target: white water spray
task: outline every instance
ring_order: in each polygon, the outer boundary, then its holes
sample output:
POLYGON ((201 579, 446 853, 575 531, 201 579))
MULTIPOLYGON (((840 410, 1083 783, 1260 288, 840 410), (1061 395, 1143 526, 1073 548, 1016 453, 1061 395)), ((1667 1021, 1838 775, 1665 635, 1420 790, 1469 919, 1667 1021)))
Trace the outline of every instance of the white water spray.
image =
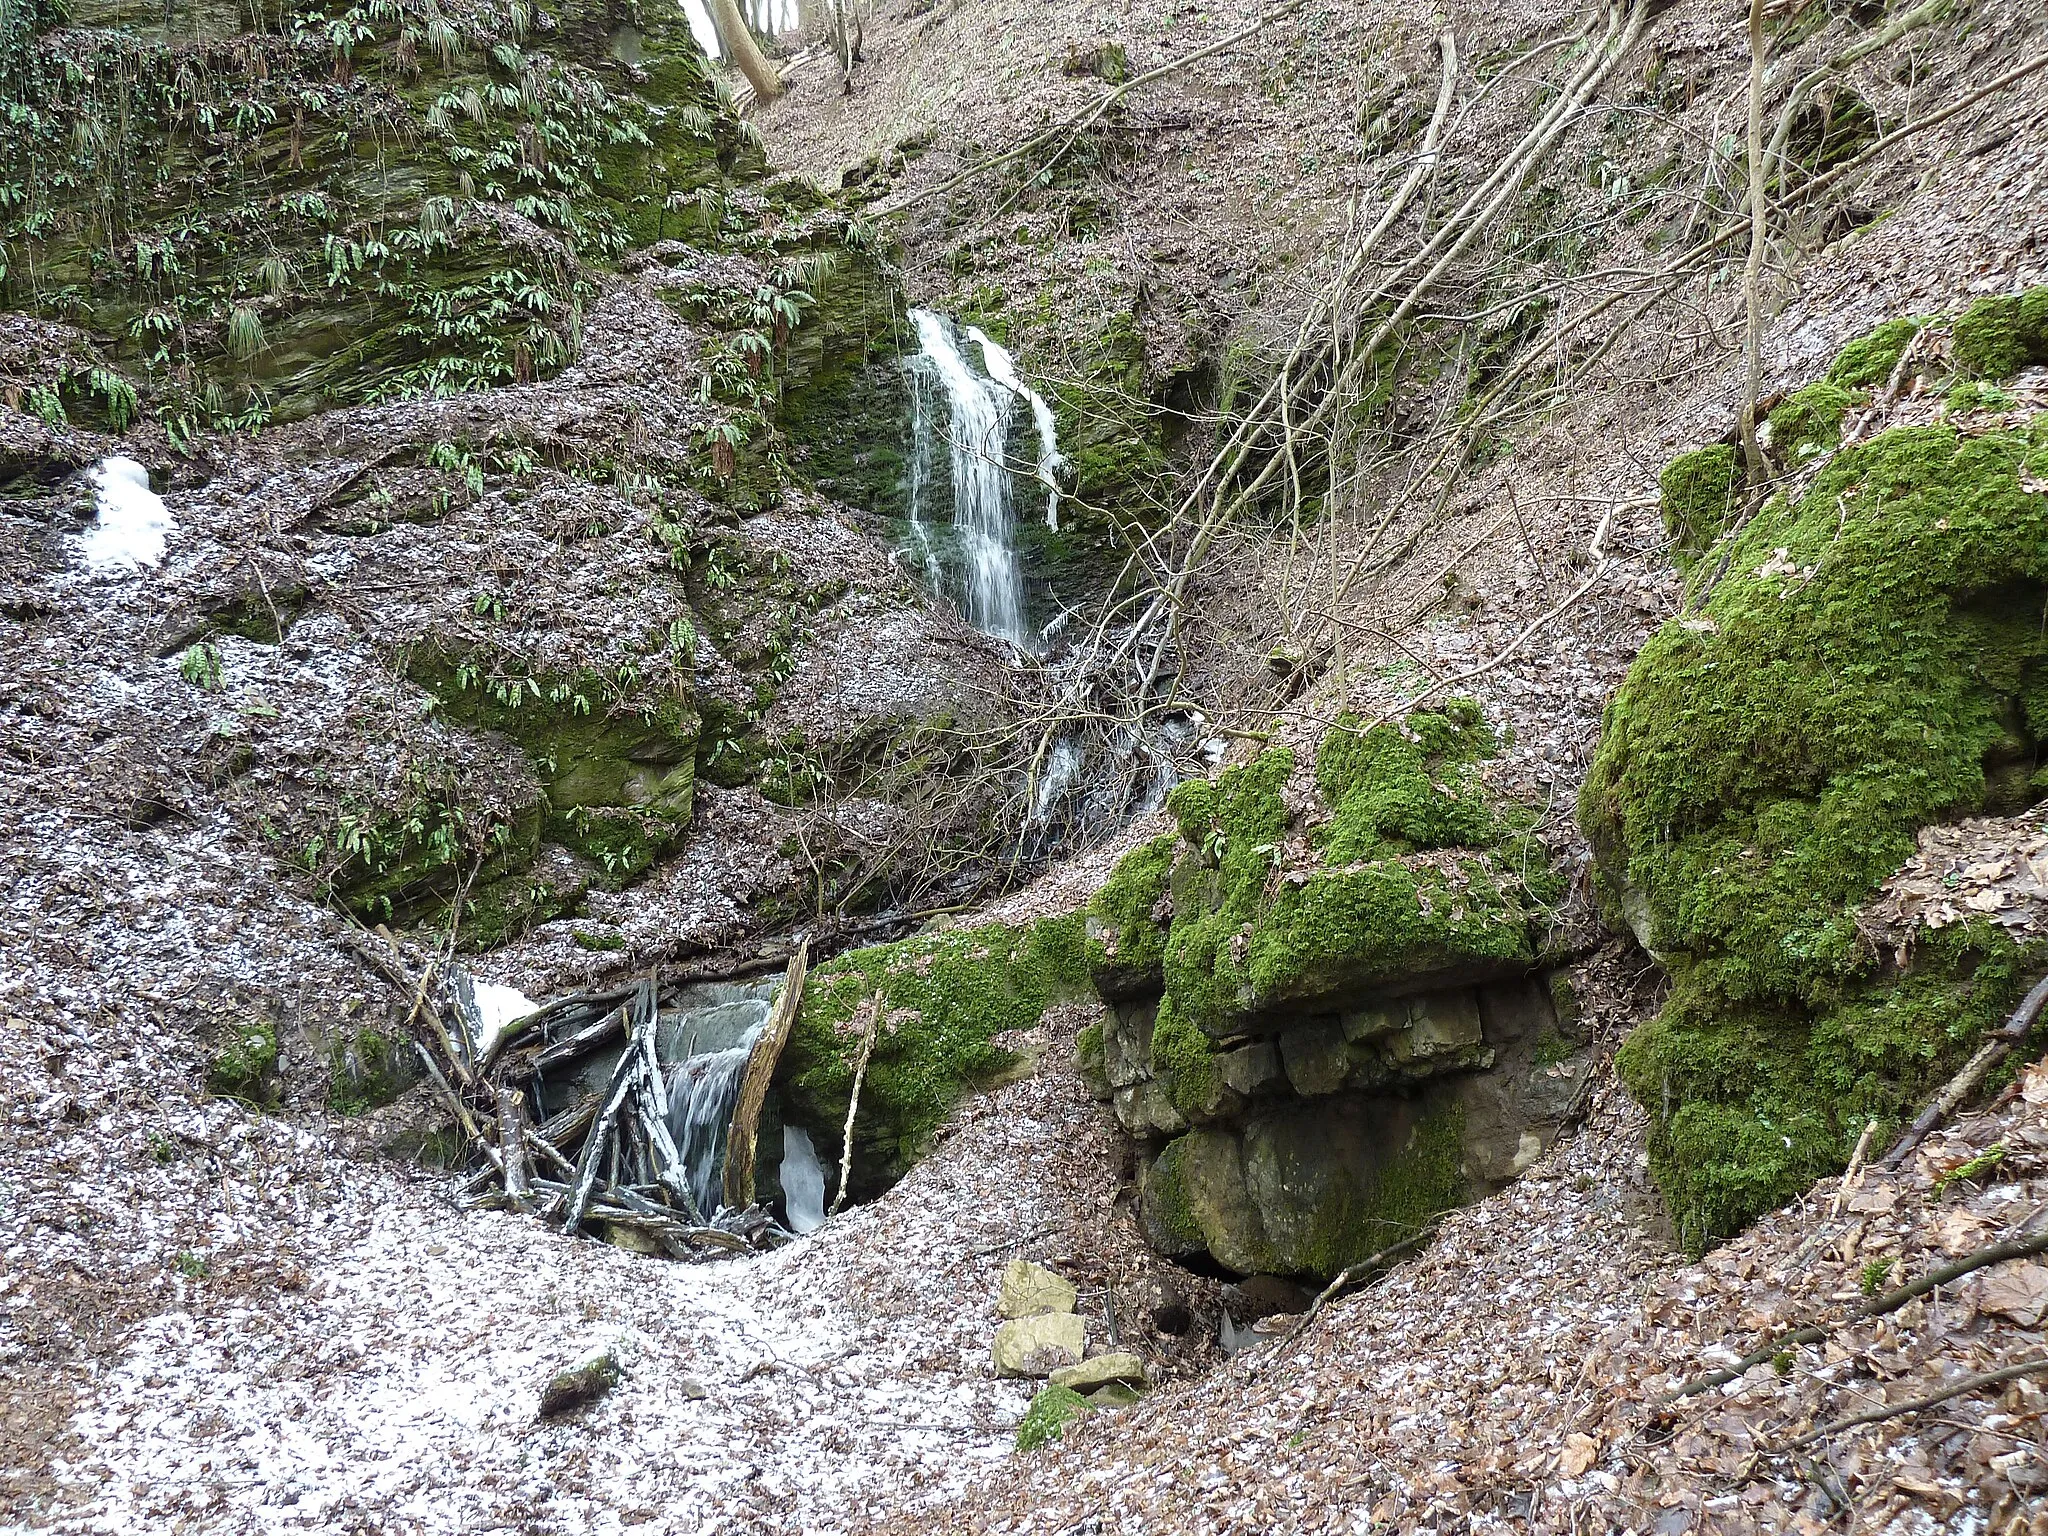
POLYGON ((133 569, 160 564, 169 534, 175 531, 175 524, 163 502, 150 488, 147 470, 138 461, 121 455, 104 458, 90 471, 96 511, 96 522, 82 536, 83 553, 91 570, 133 569))
MULTIPOLYGON (((968 621, 985 632, 1024 646, 1029 638, 1024 624, 1021 570, 1012 543, 1012 487, 1004 453, 1017 395, 973 370, 957 344, 951 323, 932 311, 913 308, 909 314, 920 338, 920 364, 937 383, 947 400, 953 501, 952 523, 964 570, 963 608, 968 621)), ((914 494, 910 517, 922 543, 923 508, 914 494)), ((913 428, 935 429, 935 412, 916 412, 913 428)), ((924 460, 930 445, 925 439, 913 443, 917 459, 924 460)))

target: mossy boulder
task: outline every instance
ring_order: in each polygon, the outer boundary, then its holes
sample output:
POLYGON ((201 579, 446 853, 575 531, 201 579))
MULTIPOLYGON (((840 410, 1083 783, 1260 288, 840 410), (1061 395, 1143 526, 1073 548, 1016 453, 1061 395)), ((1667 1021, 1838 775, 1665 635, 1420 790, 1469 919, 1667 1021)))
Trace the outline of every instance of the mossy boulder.
POLYGON ((885 1188, 921 1155, 953 1106, 967 1090, 996 1081, 1020 1060, 998 1037, 1035 1026, 1049 1004, 1087 992, 1079 913, 1013 926, 998 923, 929 932, 899 942, 849 951, 812 971, 803 1004, 777 1073, 789 1117, 809 1128, 821 1147, 838 1147, 870 1004, 876 1034, 856 1116, 854 1172, 857 1192, 885 1188))
POLYGON ((1087 1416, 1093 1409, 1089 1401, 1078 1392, 1066 1386, 1052 1385, 1041 1389, 1033 1399, 1019 1425, 1016 1436, 1016 1448, 1021 1452, 1029 1452, 1058 1441, 1069 1423, 1087 1416))
POLYGON ((327 1101, 329 1109, 342 1116, 357 1116, 396 1101, 420 1076, 417 1061, 404 1040, 381 1030, 365 1029, 338 1034, 329 1047, 329 1083, 327 1101))
POLYGON ((259 1010, 225 1021, 206 1075, 207 1090, 222 1097, 233 1098, 260 1110, 275 1108, 279 1093, 278 1065, 280 1052, 276 1020, 267 1012, 259 1010))
POLYGON ((1162 909, 1180 842, 1174 834, 1166 834, 1146 842, 1121 859, 1089 905, 1086 922, 1087 957, 1091 976, 1099 994, 1109 1002, 1157 994, 1163 985, 1163 963, 1169 911, 1162 909))
MULTIPOLYGON (((1473 704, 1461 702, 1367 730, 1352 716, 1337 721, 1318 750, 1314 782, 1330 814, 1314 837, 1319 863, 1287 868, 1291 816, 1282 794, 1296 768, 1293 751, 1276 747, 1210 781, 1184 783, 1168 799, 1182 838, 1169 879, 1171 914, 1162 951, 1162 983, 1176 1023, 1223 1037, 1281 1009, 1383 988, 1414 989, 1433 977, 1510 974, 1535 964, 1532 920, 1559 889, 1542 850, 1527 837, 1528 813, 1497 805, 1478 780, 1475 763, 1498 749, 1473 704)), ((1149 888, 1160 852, 1151 844, 1127 857, 1133 888, 1149 888)), ((1193 1090, 1200 1091, 1200 1065, 1189 1059, 1193 1090)))
POLYGON ((2033 364, 2048 364, 2048 286, 2033 288, 2023 294, 1987 297, 1974 302, 1954 321, 1951 356, 1958 370, 1977 379, 2002 380, 2033 364))
POLYGON ((1826 382, 1844 389, 1875 389, 1887 383, 1912 341, 1926 325, 1924 321, 1912 318, 1897 318, 1884 322, 1846 345, 1833 360, 1826 375, 1826 382))
POLYGON ((1618 1060, 1623 1077, 1652 1112, 1651 1162, 1685 1240, 1696 1247, 1726 1235, 1844 1161, 1867 1118, 1888 1129, 1958 1062, 2021 984, 2015 949, 1993 929, 1974 929, 1925 948, 1908 978, 1892 977, 1858 935, 1857 909, 1911 852, 1918 827, 1982 810, 2013 811, 2040 793, 2028 776, 2048 720, 2048 498, 2021 483, 2048 472, 2048 417, 2027 432, 1965 437, 1947 427, 1900 428, 1838 453, 1797 501, 1772 500, 1732 547, 1727 573, 1698 614, 1651 637, 1611 704, 1578 808, 1606 880, 1628 898, 1649 943, 1673 969, 1674 993, 1660 1017, 1631 1037, 1618 1060))
POLYGON ((1781 462, 1794 466, 1808 458, 1833 448, 1840 439, 1841 423, 1848 410, 1867 401, 1867 394, 1825 380, 1796 391, 1769 413, 1767 420, 1770 449, 1781 462))

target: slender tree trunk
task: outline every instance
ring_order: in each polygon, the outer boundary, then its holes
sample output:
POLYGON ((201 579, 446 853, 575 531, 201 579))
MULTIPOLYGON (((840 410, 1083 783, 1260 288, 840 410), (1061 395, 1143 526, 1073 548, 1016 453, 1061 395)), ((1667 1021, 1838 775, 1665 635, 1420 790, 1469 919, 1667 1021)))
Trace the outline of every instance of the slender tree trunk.
POLYGON ((707 0, 709 11, 727 60, 737 66, 752 87, 757 101, 771 101, 781 93, 781 84, 773 65, 761 51, 745 21, 735 0, 707 0))
POLYGON ((796 0, 800 32, 806 42, 814 42, 829 38, 832 31, 831 13, 827 0, 796 0))
POLYGON ((1757 404, 1761 386, 1762 311, 1760 291, 1767 236, 1766 181, 1763 152, 1762 125, 1765 64, 1764 0, 1749 0, 1750 69, 1747 136, 1751 237, 1744 275, 1745 309, 1745 391, 1740 427, 1750 498, 1760 497, 1765 476, 1762 455, 1757 440, 1757 404))

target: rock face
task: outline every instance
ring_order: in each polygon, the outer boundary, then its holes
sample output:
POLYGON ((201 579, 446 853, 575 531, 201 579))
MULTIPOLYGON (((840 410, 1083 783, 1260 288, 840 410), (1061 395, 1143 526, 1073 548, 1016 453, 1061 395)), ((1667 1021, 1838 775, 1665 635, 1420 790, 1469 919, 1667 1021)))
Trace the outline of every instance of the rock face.
POLYGON ((1475 772, 1494 745, 1475 708, 1455 703, 1444 712, 1365 732, 1342 722, 1317 755, 1312 809, 1301 809, 1291 752, 1271 751, 1209 783, 1186 784, 1171 801, 1182 832, 1140 847, 1120 865, 1089 912, 1090 958, 1098 988, 1115 999, 1097 1038, 1081 1042, 1094 1089, 1140 1146, 1140 1212, 1153 1243, 1168 1255, 1203 1255, 1238 1273, 1326 1276, 1414 1232, 1434 1216, 1518 1174, 1544 1147, 1586 1071, 1576 1044, 1562 1035, 1541 970, 1537 910, 1556 887, 1520 813, 1493 803, 1475 772))
POLYGON ((1078 1294, 1075 1285, 1050 1270, 1021 1259, 1009 1263, 1002 1276, 998 1310, 1006 1320, 1074 1312, 1078 1294))
POLYGON ((998 1376, 1017 1378, 1045 1378, 1058 1369, 1080 1363, 1085 1351, 1085 1325, 1078 1315, 1070 1313, 1047 1313, 1009 1320, 997 1329, 992 1348, 993 1363, 998 1376))

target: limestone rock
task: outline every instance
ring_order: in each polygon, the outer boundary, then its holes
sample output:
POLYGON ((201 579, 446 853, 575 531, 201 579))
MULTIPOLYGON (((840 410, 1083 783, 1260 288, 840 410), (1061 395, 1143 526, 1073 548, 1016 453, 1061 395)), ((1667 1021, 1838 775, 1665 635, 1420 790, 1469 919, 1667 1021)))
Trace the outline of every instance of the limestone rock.
POLYGON ((1461 1065, 1468 1053, 1482 1045, 1482 1026, 1476 996, 1467 990, 1422 995, 1411 1000, 1407 1028, 1383 1042, 1388 1059, 1406 1070, 1432 1070, 1458 1060, 1461 1065))
POLYGON ((1145 1393, 1123 1382, 1113 1382, 1086 1394, 1087 1401, 1098 1407, 1126 1407, 1141 1401, 1145 1393))
POLYGON ((1279 1050, 1289 1083, 1301 1097, 1312 1097, 1333 1093, 1343 1086, 1351 1065, 1343 1032, 1333 1024, 1310 1024, 1287 1030, 1280 1037, 1279 1050))
POLYGON ((1043 1378, 1062 1367, 1079 1363, 1085 1351, 1085 1327, 1082 1319, 1071 1312, 1042 1314, 1013 1319, 997 1328, 992 1348, 992 1359, 997 1375, 1012 1378, 1043 1378))
POLYGON ((1188 1122, 1173 1103, 1170 1093, 1163 1084, 1152 1079, 1116 1090, 1113 1103, 1118 1120, 1131 1135, 1142 1138, 1157 1135, 1174 1136, 1188 1128, 1188 1122))
POLYGON ((1104 1066, 1111 1086, 1118 1089, 1128 1088, 1151 1077, 1151 1041, 1157 1013, 1157 1003, 1126 1003, 1113 1008, 1104 1022, 1104 1066))
POLYGON ((1073 1313, 1078 1292, 1072 1283, 1050 1270, 1024 1260, 1014 1260, 1006 1268, 1002 1277, 999 1304, 1000 1316, 1011 1319, 1028 1318, 1045 1314, 1073 1313))
POLYGON ((1075 1365, 1063 1367, 1052 1372, 1049 1379, 1052 1385, 1066 1387, 1084 1394, 1111 1383, 1123 1383, 1142 1386, 1148 1382, 1148 1373, 1143 1358, 1131 1352, 1111 1352, 1086 1359, 1075 1365))
POLYGON ((1278 1052, 1270 1041, 1259 1041, 1235 1050, 1218 1054, 1216 1061, 1218 1076, 1224 1086, 1247 1098, 1281 1087, 1285 1080, 1278 1052))

